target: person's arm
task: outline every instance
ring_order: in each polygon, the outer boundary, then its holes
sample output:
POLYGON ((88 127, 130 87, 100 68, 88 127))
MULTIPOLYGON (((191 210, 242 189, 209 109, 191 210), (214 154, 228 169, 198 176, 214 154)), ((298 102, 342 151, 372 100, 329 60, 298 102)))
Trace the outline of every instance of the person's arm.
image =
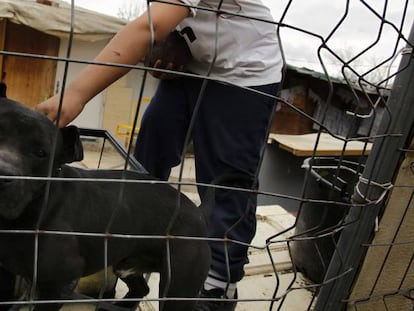
MULTIPOLYGON (((80 114, 87 102, 129 71, 129 69, 120 67, 96 65, 90 64, 68 85, 64 92, 64 96, 61 114, 58 125, 62 127, 68 124, 80 114)), ((94 60, 97 62, 114 63, 134 65, 144 58, 151 42, 151 34, 148 13, 145 13, 128 24, 114 36, 94 60)), ((181 21, 189 15, 189 8, 182 6, 156 2, 151 5, 150 9, 154 32, 155 40, 161 40, 167 36, 181 21)), ((53 121, 57 121, 57 116, 60 94, 56 95, 36 106, 36 110, 40 111, 53 121)), ((173 0, 172 1, 179 2, 179 0, 173 0)))

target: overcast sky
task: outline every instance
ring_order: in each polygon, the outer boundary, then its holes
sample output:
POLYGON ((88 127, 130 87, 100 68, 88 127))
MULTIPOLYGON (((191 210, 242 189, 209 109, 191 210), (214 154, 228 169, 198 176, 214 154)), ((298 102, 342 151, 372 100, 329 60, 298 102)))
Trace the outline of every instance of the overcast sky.
MULTIPOLYGON (((388 22, 399 28, 402 20, 405 3, 408 1, 408 11, 403 30, 404 35, 408 36, 413 23, 414 11, 414 0, 298 0, 293 0, 283 22, 287 27, 281 28, 281 34, 282 42, 288 63, 299 66, 304 66, 316 70, 323 71, 316 52, 321 44, 321 40, 313 36, 291 28, 289 26, 297 27, 311 33, 316 33, 328 40, 326 45, 342 58, 348 60, 363 51, 369 46, 374 45, 369 51, 364 53, 353 63, 360 73, 368 70, 373 66, 392 56, 398 37, 397 32, 388 24, 381 28, 381 18, 375 15, 383 16, 386 9, 385 16, 388 22), (344 16, 346 16, 340 27, 330 36, 334 28, 344 16), (350 3, 347 11, 346 2, 350 3), (385 3, 389 4, 384 8, 385 3)), ((111 15, 117 16, 119 10, 132 0, 75 0, 75 4, 92 10, 111 15)), ((275 20, 279 21, 283 12, 290 0, 262 0, 271 10, 275 20)), ((334 56, 326 52, 322 54, 324 62, 328 65, 330 71, 335 71, 338 66, 329 66, 337 63, 334 56)), ((398 63, 398 58, 394 63, 395 67, 398 63)))

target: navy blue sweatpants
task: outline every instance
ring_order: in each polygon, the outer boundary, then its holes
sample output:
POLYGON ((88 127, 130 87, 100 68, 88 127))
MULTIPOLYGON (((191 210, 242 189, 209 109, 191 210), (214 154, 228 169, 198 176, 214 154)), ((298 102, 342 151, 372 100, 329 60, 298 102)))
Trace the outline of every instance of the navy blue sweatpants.
MULTIPOLYGON (((274 99, 243 89, 209 81, 197 113, 192 134, 194 148, 197 183, 210 183, 218 177, 228 173, 243 173, 253 178, 257 171, 269 121, 274 103, 274 99)), ((201 89, 202 79, 184 77, 171 80, 162 80, 143 117, 135 151, 135 158, 154 176, 164 180, 168 179, 172 167, 179 164, 187 131, 201 89)), ((228 238, 250 244, 256 230, 256 195, 241 192, 223 190, 216 194, 216 201, 209 220, 209 237, 223 238, 226 233, 228 238)), ((243 265, 247 262, 247 246, 229 242, 226 248, 223 242, 212 242, 212 269, 226 278, 230 277, 230 282, 238 282, 244 275, 243 265), (227 268, 226 251, 229 259, 229 271, 227 268)), ((275 96, 279 84, 272 84, 253 88, 275 96)), ((203 201, 205 189, 199 187, 200 196, 203 201)))

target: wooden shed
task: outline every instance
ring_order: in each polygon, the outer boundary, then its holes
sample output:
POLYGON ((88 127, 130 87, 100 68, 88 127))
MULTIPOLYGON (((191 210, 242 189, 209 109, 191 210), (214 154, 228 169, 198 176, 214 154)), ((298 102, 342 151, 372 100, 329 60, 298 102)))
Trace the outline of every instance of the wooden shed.
POLYGON ((343 80, 329 76, 330 85, 325 74, 308 69, 287 65, 285 73, 281 96, 287 103, 291 104, 294 108, 284 103, 279 103, 279 109, 272 122, 272 133, 298 135, 312 133, 319 129, 317 121, 333 133, 345 137, 350 137, 374 135, 379 124, 383 110, 383 104, 388 96, 389 90, 385 90, 379 95, 378 90, 367 87, 362 90, 360 86, 356 84, 349 85, 343 80), (358 113, 367 116, 366 118, 356 118, 348 112, 358 113), (378 104, 375 108, 375 118, 368 116, 373 109, 373 102, 378 104))
MULTIPOLYGON (((123 20, 113 17, 78 8, 74 9, 73 20, 73 40, 70 52, 68 48, 69 38, 71 30, 71 10, 69 6, 61 6, 45 5, 34 1, 22 0, 5 0, 0 2, 0 69, 2 81, 7 84, 7 96, 32 107, 61 89, 63 82, 66 55, 76 61, 69 64, 66 78, 68 82, 84 65, 75 60, 91 60, 117 31, 125 24, 123 20), (46 57, 53 57, 47 60, 46 57)), ((102 95, 94 99, 78 123, 98 128, 102 122, 104 96, 102 95)))

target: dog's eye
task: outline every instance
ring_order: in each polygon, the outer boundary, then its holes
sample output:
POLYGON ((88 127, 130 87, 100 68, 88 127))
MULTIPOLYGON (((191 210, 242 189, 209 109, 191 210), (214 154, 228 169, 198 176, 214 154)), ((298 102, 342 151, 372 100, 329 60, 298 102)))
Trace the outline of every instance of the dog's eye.
POLYGON ((43 149, 38 149, 34 151, 33 152, 33 153, 36 157, 43 158, 47 156, 47 154, 45 150, 43 149))

